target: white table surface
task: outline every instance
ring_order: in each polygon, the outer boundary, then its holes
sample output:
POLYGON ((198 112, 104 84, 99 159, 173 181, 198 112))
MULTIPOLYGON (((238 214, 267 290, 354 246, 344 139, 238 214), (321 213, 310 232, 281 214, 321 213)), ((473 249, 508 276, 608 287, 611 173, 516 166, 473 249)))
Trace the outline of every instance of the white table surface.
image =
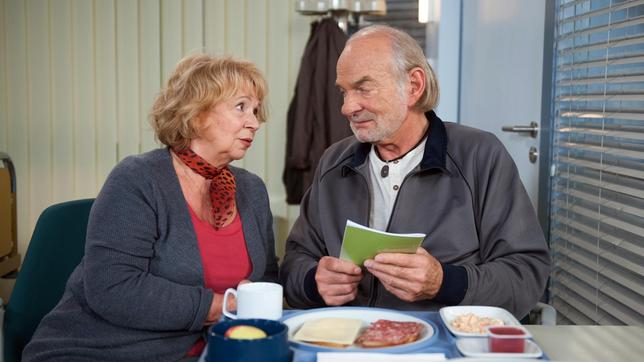
POLYGON ((644 327, 632 326, 573 326, 561 325, 555 326, 527 325, 525 326, 532 334, 534 339, 551 360, 555 361, 606 362, 627 362, 644 361, 644 327))

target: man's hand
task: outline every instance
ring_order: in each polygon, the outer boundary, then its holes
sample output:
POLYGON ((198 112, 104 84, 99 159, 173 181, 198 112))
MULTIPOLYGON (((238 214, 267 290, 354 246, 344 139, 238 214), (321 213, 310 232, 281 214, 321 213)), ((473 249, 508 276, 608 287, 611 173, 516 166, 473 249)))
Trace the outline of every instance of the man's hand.
POLYGON ((382 253, 375 256, 374 260, 367 260, 364 264, 368 271, 378 278, 385 288, 400 299, 408 302, 412 302, 424 299, 433 299, 439 291, 443 278, 441 263, 423 248, 419 247, 415 254, 391 253, 382 253))
POLYGON ((321 258, 318 264, 315 276, 319 293, 322 297, 327 305, 332 306, 342 305, 355 299, 358 285, 363 276, 361 269, 351 262, 332 257, 326 256, 321 258))

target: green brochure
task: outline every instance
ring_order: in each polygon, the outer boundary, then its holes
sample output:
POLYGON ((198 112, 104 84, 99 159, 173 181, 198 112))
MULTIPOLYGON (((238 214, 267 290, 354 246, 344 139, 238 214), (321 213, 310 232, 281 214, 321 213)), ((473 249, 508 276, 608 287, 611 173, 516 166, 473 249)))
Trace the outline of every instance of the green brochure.
POLYGON ((415 253, 417 249, 425 238, 426 234, 420 233, 401 234, 385 232, 374 229, 361 225, 350 220, 347 220, 342 243, 340 257, 342 259, 351 261, 357 265, 361 266, 365 260, 373 258, 377 254, 385 252, 408 253, 415 253))

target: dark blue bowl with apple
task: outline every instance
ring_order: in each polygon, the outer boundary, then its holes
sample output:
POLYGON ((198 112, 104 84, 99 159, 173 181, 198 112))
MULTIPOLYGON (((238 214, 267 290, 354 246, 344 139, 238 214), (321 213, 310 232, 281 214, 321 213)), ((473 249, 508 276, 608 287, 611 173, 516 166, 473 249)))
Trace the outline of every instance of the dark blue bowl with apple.
POLYGON ((231 362, 254 361, 277 362, 287 362, 289 357, 288 332, 288 326, 278 321, 262 319, 239 319, 219 322, 211 327, 208 334, 208 349, 206 357, 207 362, 231 362))

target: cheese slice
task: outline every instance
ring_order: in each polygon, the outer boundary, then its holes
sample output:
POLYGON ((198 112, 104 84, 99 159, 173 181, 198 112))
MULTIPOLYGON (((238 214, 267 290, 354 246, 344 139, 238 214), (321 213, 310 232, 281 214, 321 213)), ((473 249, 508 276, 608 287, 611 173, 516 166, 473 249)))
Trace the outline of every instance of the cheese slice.
POLYGON ((362 320, 358 319, 344 318, 321 318, 307 321, 303 324, 293 337, 294 340, 305 342, 347 346, 353 344, 362 326, 362 320))

